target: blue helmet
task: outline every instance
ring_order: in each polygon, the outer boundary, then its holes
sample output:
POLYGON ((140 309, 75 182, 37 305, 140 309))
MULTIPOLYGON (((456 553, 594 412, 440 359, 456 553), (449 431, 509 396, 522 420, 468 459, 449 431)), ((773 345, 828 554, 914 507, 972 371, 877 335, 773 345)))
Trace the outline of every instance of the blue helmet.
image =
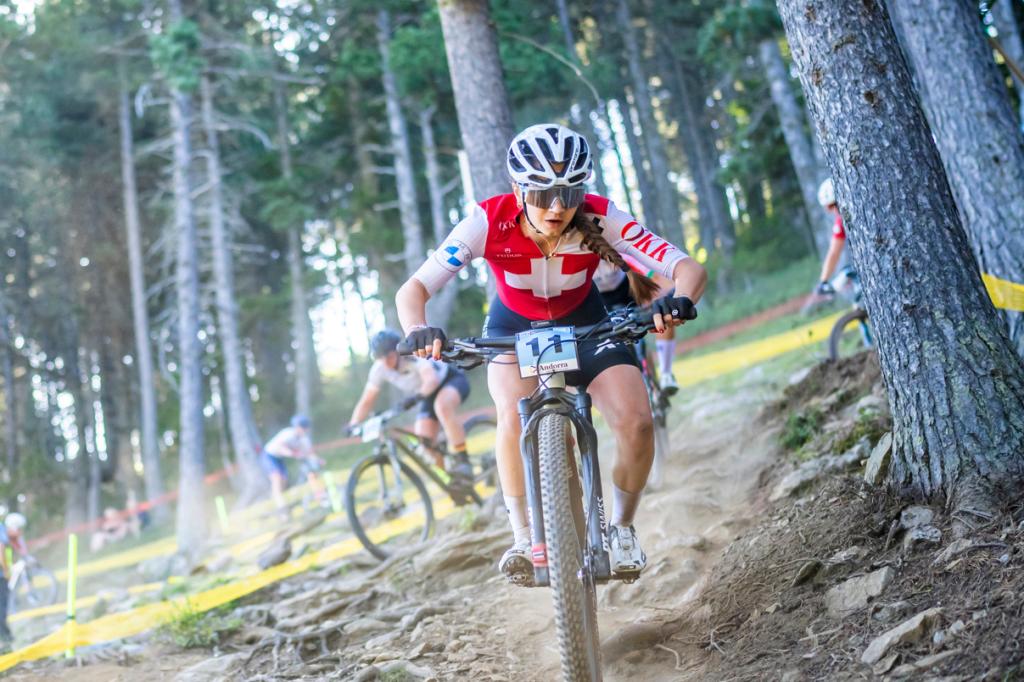
POLYGON ((300 414, 296 414, 291 418, 290 425, 293 427, 297 427, 305 429, 309 429, 311 425, 311 421, 307 416, 300 414))
POLYGON ((373 336, 370 342, 370 349, 372 357, 376 358, 380 358, 397 349, 398 344, 402 340, 402 336, 396 331, 389 329, 385 329, 373 336))

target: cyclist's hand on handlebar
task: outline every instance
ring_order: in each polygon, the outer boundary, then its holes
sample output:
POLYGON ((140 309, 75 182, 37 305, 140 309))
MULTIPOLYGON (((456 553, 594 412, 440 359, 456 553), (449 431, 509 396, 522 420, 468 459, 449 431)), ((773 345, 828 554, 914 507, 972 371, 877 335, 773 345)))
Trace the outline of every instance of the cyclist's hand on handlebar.
POLYGON ((692 300, 686 296, 677 297, 669 295, 654 301, 651 305, 655 327, 658 332, 663 332, 666 328, 678 326, 697 317, 697 310, 692 300))
POLYGON ((400 409, 403 411, 410 409, 416 405, 423 397, 416 395, 405 397, 400 404, 400 409))
POLYGON ((821 296, 830 296, 835 295, 836 291, 834 287, 830 282, 826 280, 819 283, 815 289, 815 293, 821 296))
POLYGON ((442 351, 447 341, 445 333, 441 328, 424 326, 415 328, 410 331, 403 342, 399 344, 398 351, 403 354, 411 354, 422 358, 431 357, 436 360, 440 360, 442 351))

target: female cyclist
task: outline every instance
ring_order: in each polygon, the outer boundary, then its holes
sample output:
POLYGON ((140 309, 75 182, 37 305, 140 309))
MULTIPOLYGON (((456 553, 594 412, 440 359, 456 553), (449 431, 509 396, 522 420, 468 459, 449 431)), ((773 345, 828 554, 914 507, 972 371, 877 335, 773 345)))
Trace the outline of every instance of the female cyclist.
MULTIPOLYGON (((583 184, 592 173, 593 163, 587 141, 577 133, 554 123, 531 126, 516 136, 508 149, 507 164, 513 192, 482 201, 456 226, 442 245, 400 289, 396 299, 401 324, 418 356, 438 359, 446 337, 444 331, 426 324, 425 302, 475 257, 483 257, 490 265, 498 290, 484 325, 483 336, 506 336, 530 329, 531 320, 553 320, 566 325, 589 325, 604 320, 606 312, 592 278, 600 260, 609 261, 627 273, 637 300, 650 300, 658 285, 628 268, 624 254, 675 282, 674 295, 655 301, 653 321, 659 332, 693 316, 695 303, 703 292, 706 280, 704 269, 676 247, 653 234, 603 196, 585 194, 583 184)), ((608 532, 612 569, 618 573, 639 573, 647 562, 631 525, 652 463, 654 446, 652 419, 643 380, 630 350, 622 342, 579 343, 580 371, 568 374, 568 380, 591 394, 594 403, 614 433, 617 447, 613 468, 612 512, 608 532)), ((514 545, 503 555, 498 568, 515 584, 531 584, 533 574, 522 462, 519 450, 520 427, 516 401, 531 394, 537 386, 536 378, 521 379, 514 358, 507 356, 488 365, 488 387, 497 409, 496 455, 502 489, 514 536, 514 545)))

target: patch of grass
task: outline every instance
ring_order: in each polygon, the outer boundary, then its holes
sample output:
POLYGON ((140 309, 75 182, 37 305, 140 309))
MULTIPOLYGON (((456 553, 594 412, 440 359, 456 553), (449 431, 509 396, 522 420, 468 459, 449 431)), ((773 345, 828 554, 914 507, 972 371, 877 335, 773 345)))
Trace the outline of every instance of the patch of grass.
POLYGON ((240 628, 243 623, 241 618, 229 617, 231 606, 226 605, 204 612, 197 610, 190 601, 186 600, 184 606, 176 611, 160 628, 160 634, 177 646, 183 648, 211 648, 221 641, 222 636, 240 628))
POLYGON ((460 532, 465 533, 473 531, 475 528, 479 515, 476 509, 467 506, 463 508, 459 517, 458 520, 457 526, 460 532))
POLYGON ((820 430, 824 420, 824 415, 818 408, 810 407, 803 411, 790 414, 780 435, 780 444, 788 450, 793 451, 797 450, 812 440, 820 430))
POLYGON ((403 668, 393 669, 382 674, 379 679, 383 682, 410 682, 416 678, 403 668))
POLYGON ((835 442, 832 449, 837 453, 843 453, 847 451, 863 438, 868 437, 869 441, 874 443, 887 431, 889 426, 886 419, 876 410, 861 408, 851 430, 835 442))

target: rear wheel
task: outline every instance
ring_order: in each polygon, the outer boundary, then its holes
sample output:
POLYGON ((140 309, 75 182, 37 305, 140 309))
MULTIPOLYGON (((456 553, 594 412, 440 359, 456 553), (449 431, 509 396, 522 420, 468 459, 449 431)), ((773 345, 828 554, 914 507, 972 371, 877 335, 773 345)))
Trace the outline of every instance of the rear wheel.
POLYGON ((433 529, 434 518, 431 500, 422 479, 404 463, 400 462, 397 470, 388 455, 378 454, 360 460, 353 468, 346 487, 346 507, 349 521, 354 533, 366 549, 377 558, 384 560, 408 539, 423 541, 429 537, 433 529))
POLYGON ((866 309, 855 307, 840 317, 831 330, 829 341, 829 358, 833 361, 873 346, 873 341, 867 321, 868 315, 866 309))
POLYGON ((56 602, 58 594, 58 582, 54 574, 49 570, 39 565, 27 566, 25 573, 21 577, 11 595, 12 603, 11 611, 30 609, 51 605, 56 602))
POLYGON ((553 597, 563 679, 577 681, 601 679, 600 654, 596 602, 596 588, 592 577, 583 573, 585 539, 585 525, 582 521, 582 503, 578 487, 569 483, 576 478, 576 471, 569 464, 575 460, 568 449, 568 420, 564 415, 550 414, 542 418, 539 425, 538 441, 542 503, 549 573, 553 597))

